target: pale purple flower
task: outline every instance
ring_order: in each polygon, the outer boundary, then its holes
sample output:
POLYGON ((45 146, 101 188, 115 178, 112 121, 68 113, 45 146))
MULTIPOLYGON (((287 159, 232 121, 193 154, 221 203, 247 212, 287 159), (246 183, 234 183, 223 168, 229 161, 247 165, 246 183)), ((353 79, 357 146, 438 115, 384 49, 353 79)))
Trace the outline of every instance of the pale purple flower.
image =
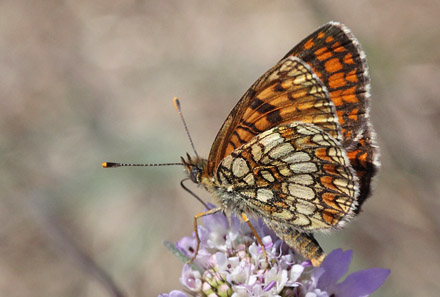
POLYGON ((199 271, 191 269, 188 265, 185 265, 183 269, 181 278, 180 279, 181 283, 189 290, 192 292, 198 292, 202 289, 202 284, 201 275, 199 271))
MULTIPOLYGON (((159 295, 174 297, 192 296, 227 297, 255 296, 324 297, 362 297, 367 296, 377 290, 384 282, 390 273, 388 269, 374 268, 360 271, 350 274, 342 282, 338 282, 347 272, 353 252, 337 249, 330 253, 319 268, 311 267, 310 261, 305 261, 281 240, 259 220, 251 220, 262 240, 269 258, 270 267, 265 270, 266 264, 264 255, 252 232, 246 223, 241 223, 237 217, 232 214, 230 222, 222 212, 208 216, 204 217, 204 226, 199 226, 198 232, 201 240, 199 252, 193 264, 184 266, 180 280, 184 287, 187 294, 180 291, 173 291, 168 295, 159 295)), ((176 244, 175 249, 189 259, 193 257, 196 245, 194 233, 192 237, 185 237, 176 244)))
POLYGON ((307 297, 316 295, 307 295, 309 293, 315 294, 318 296, 326 296, 321 293, 326 292, 329 296, 346 297, 358 297, 367 296, 374 292, 383 284, 390 273, 390 270, 381 268, 373 268, 355 272, 347 276, 344 281, 337 283, 347 272, 352 256, 352 251, 350 250, 345 252, 340 249, 336 249, 329 254, 319 268, 315 268, 311 275, 310 281, 305 283, 305 285, 301 288, 305 291, 307 297))
POLYGON ((157 297, 188 297, 188 295, 181 291, 177 290, 174 290, 172 291, 168 294, 161 294, 157 297))

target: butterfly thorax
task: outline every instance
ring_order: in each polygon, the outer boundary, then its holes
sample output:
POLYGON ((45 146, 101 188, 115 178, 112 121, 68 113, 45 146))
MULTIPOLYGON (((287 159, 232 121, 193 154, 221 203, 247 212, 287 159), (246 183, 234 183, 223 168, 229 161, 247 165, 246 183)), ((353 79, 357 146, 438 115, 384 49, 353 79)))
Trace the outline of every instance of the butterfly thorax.
POLYGON ((222 184, 215 176, 211 176, 206 172, 208 160, 197 157, 193 158, 187 154, 187 158, 185 159, 181 157, 182 164, 184 165, 188 175, 191 180, 195 183, 203 186, 213 197, 219 205, 221 207, 226 211, 230 211, 239 214, 244 211, 249 214, 253 213, 236 197, 234 200, 233 186, 231 185, 222 184))

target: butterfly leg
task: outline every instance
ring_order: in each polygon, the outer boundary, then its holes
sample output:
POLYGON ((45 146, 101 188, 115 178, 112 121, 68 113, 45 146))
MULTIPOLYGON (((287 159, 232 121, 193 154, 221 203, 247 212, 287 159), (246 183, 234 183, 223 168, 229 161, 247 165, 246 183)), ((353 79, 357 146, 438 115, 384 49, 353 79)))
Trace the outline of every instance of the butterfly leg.
POLYGON ((262 249, 262 251, 264 255, 266 263, 266 268, 270 267, 269 266, 269 262, 266 250, 264 245, 260 237, 253 226, 248 218, 245 213, 242 213, 241 215, 243 220, 247 223, 250 228, 255 236, 262 249))
POLYGON ((272 228, 278 236, 286 242, 290 247, 294 249, 303 256, 311 261, 312 265, 316 267, 320 266, 326 255, 312 234, 308 233, 304 233, 300 232, 295 229, 281 226, 277 224, 270 224, 270 228, 272 228))
POLYGON ((193 262, 196 259, 200 245, 200 238, 198 234, 198 230, 197 225, 198 227, 197 220, 200 218, 209 215, 214 214, 223 210, 222 208, 218 207, 198 214, 194 216, 194 230, 196 237, 196 248, 194 254, 194 256, 188 261, 187 262, 188 264, 193 262))

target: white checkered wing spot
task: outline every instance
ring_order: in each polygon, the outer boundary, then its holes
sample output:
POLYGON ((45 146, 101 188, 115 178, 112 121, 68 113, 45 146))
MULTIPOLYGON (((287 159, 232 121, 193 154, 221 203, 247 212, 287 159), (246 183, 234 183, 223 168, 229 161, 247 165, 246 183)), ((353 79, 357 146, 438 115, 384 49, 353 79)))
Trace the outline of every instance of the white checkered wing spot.
POLYGON ((300 231, 311 232, 317 230, 331 229, 340 227, 353 216, 357 205, 356 200, 358 193, 358 183, 357 178, 344 150, 336 139, 316 125, 297 122, 291 124, 274 127, 254 137, 247 143, 236 149, 222 160, 215 172, 214 179, 215 186, 233 196, 235 201, 241 201, 237 205, 237 210, 256 215, 262 218, 271 225, 275 224, 292 227, 300 231))

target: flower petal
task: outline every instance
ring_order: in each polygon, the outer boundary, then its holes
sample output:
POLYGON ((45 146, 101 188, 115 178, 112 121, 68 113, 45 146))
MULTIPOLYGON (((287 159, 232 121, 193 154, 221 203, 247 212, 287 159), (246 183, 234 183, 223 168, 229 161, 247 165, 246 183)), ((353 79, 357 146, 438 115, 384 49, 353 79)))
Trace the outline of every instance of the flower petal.
POLYGON ((346 274, 351 261, 352 255, 352 251, 350 250, 344 252, 342 249, 336 249, 329 254, 325 259, 320 267, 324 269, 324 272, 319 279, 317 287, 327 291, 336 284, 336 283, 342 276, 346 274))
POLYGON ((341 283, 336 285, 335 289, 334 294, 339 297, 349 297, 366 296, 376 291, 385 281, 390 273, 390 270, 381 268, 372 268, 352 273, 341 283))
POLYGON ((305 297, 329 297, 328 293, 324 291, 318 290, 320 289, 316 289, 312 292, 310 292, 306 293, 305 297))
POLYGON ((264 292, 266 292, 270 290, 274 287, 275 287, 276 283, 276 281, 274 280, 272 281, 270 281, 269 284, 266 285, 263 289, 264 292))
POLYGON ((190 257, 193 257, 195 251, 196 243, 196 239, 192 237, 184 237, 176 243, 176 248, 190 257))
POLYGON ((157 297, 187 297, 189 296, 185 293, 181 291, 177 290, 174 290, 172 291, 168 294, 161 294, 157 297))
POLYGON ((303 266, 298 264, 294 264, 291 269, 290 272, 290 281, 292 282, 296 282, 303 272, 304 271, 304 267, 303 266))
POLYGON ((200 292, 202 286, 202 282, 201 275, 198 271, 192 270, 188 264, 185 264, 182 273, 180 280, 180 281, 185 287, 193 292, 200 292))

